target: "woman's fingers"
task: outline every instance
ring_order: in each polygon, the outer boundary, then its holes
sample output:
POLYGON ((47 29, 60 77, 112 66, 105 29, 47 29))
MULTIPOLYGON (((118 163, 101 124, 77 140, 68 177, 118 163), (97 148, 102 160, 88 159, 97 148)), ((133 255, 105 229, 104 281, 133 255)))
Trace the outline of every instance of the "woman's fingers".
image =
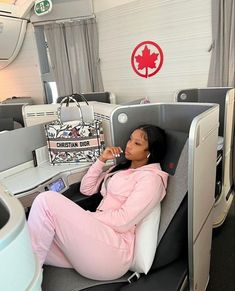
POLYGON ((99 158, 101 161, 106 162, 107 160, 111 160, 117 158, 115 157, 120 157, 120 154, 124 151, 122 151, 121 147, 115 147, 109 146, 111 147, 106 147, 106 148, 103 152, 99 158))
POLYGON ((115 157, 119 157, 122 152, 122 149, 119 147, 111 147, 112 155, 115 157))
POLYGON ((103 155, 106 155, 107 153, 107 156, 115 157, 119 157, 122 152, 123 152, 121 148, 119 147, 107 147, 104 152, 103 155))

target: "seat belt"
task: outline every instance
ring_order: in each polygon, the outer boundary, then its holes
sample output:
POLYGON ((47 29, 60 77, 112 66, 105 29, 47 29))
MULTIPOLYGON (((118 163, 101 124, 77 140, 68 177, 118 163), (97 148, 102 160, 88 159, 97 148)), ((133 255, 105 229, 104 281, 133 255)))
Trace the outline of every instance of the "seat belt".
POLYGON ((129 279, 127 279, 129 283, 132 283, 137 281, 140 277, 140 273, 136 272, 135 272, 129 277, 127 278, 129 279))

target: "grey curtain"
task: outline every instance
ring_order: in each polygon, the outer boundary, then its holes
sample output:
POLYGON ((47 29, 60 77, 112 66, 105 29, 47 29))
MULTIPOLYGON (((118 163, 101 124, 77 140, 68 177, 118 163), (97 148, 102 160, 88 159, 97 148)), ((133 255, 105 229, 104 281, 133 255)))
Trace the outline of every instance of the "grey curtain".
POLYGON ((99 92, 104 91, 99 62, 99 47, 97 25, 95 19, 88 19, 86 20, 82 20, 64 23, 54 23, 45 25, 45 33, 47 40, 50 57, 55 76, 59 97, 81 92, 99 92))
POLYGON ((208 82, 208 86, 216 86, 231 87, 235 87, 235 14, 235 0, 211 0, 212 10, 212 35, 213 41, 211 49, 211 59, 208 82))

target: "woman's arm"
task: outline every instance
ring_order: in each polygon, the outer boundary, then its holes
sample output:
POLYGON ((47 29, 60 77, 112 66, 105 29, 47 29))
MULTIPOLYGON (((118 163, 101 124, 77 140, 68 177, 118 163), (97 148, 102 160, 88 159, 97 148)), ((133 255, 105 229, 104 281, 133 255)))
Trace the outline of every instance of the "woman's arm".
POLYGON ((98 160, 91 166, 87 172, 83 177, 80 186, 80 191, 85 195, 91 195, 97 192, 100 185, 105 176, 106 172, 103 172, 103 168, 105 164, 105 163, 100 160, 100 159, 96 159, 98 160))
POLYGON ((105 176, 108 171, 104 172, 103 171, 103 167, 104 167, 107 160, 111 160, 118 156, 122 151, 121 148, 117 147, 107 147, 102 154, 97 160, 89 169, 82 179, 80 187, 80 191, 85 195, 91 195, 97 192, 100 185, 105 176))
POLYGON ((139 178, 132 192, 123 205, 118 209, 110 209, 99 212, 95 214, 97 218, 113 228, 115 230, 122 233, 127 231, 140 222, 146 215, 150 213, 154 206, 162 200, 166 192, 164 185, 160 176, 149 173, 150 174, 143 173, 143 176, 139 178))

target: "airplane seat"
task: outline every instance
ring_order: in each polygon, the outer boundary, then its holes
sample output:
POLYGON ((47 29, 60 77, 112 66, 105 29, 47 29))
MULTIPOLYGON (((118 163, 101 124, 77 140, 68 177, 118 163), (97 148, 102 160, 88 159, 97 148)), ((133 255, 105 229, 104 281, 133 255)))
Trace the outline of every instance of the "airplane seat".
POLYGON ((12 130, 23 127, 20 123, 14 120, 14 118, 7 117, 9 118, 0 118, 0 132, 3 131, 8 130, 12 130))
POLYGON ((0 104, 0 131, 9 130, 13 130, 19 128, 24 127, 24 122, 22 112, 22 106, 23 108, 25 104, 21 103, 10 103, 8 104, 0 104))
MULTIPOLYGON (((71 269, 59 268, 51 266, 44 266, 44 272, 42 288, 43 291, 90 290, 92 291, 105 290, 109 291, 114 290, 134 290, 136 291, 145 289, 149 291, 154 290, 182 290, 181 288, 186 279, 188 267, 187 250, 187 194, 188 186, 187 182, 188 168, 188 134, 182 132, 171 130, 166 130, 167 138, 167 153, 162 164, 162 168, 169 173, 169 179, 168 183, 167 194, 162 202, 160 224, 158 234, 158 245, 153 262, 152 266, 147 274, 141 274, 140 278, 134 282, 130 283, 126 279, 134 272, 129 272, 119 279, 115 281, 109 281, 105 282, 86 279, 71 269)), ((86 204, 86 199, 82 199, 82 203, 86 204)), ((92 197, 87 197, 88 201, 92 197)))
POLYGON ((9 212, 6 208, 2 201, 0 201, 0 230, 5 226, 9 219, 10 215, 9 216, 9 212))
POLYGON ((234 142, 235 138, 234 128, 235 116, 235 89, 231 87, 213 87, 211 88, 203 88, 183 89, 178 91, 175 98, 177 102, 215 103, 220 105, 219 113, 219 133, 217 148, 217 161, 216 176, 215 195, 214 193, 215 200, 214 223, 214 228, 222 225, 230 208, 233 199, 233 195, 235 187, 235 146, 234 142))
POLYGON ((35 255, 33 254, 30 240, 23 207, 19 201, 6 190, 2 184, 0 184, 0 272, 1 276, 0 285, 0 290, 20 290, 39 291, 41 290, 42 272, 39 262, 35 255))
POLYGON ((0 131, 9 130, 13 130, 14 128, 14 122, 13 118, 9 118, 11 117, 7 118, 0 118, 0 131))
POLYGON ((20 104, 24 103, 22 104, 27 104, 32 105, 34 103, 32 97, 20 97, 15 96, 8 98, 2 101, 2 104, 6 104, 15 103, 20 104))
MULTIPOLYGON (((94 101, 106 103, 116 103, 114 102, 116 101, 111 99, 115 97, 109 92, 93 92, 89 93, 82 93, 82 94, 86 99, 88 101, 94 101)), ((76 94, 76 93, 71 95, 75 100, 79 102, 83 102, 83 100, 80 94, 76 94)), ((63 98, 67 96, 65 96, 61 97, 61 96, 57 98, 57 103, 60 103, 63 99, 63 98)))

